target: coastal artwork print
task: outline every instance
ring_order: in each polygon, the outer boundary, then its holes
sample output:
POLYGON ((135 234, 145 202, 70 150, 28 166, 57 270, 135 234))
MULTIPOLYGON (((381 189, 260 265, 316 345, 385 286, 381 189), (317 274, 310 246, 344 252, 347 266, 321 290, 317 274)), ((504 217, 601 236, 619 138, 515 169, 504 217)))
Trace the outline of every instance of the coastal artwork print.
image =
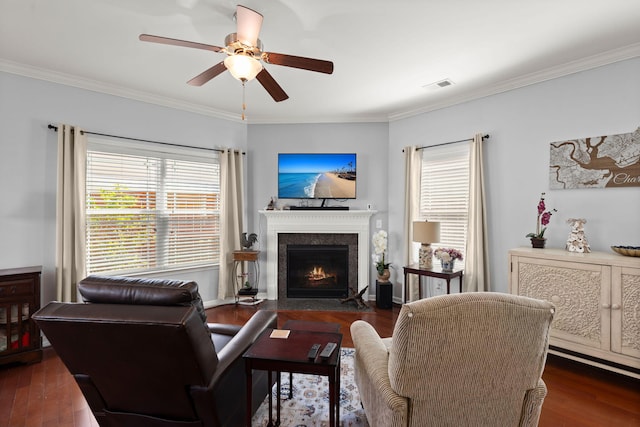
POLYGON ((621 187, 640 187, 640 126, 635 132, 629 133, 553 142, 550 145, 550 158, 549 181, 550 189, 610 188, 621 187))

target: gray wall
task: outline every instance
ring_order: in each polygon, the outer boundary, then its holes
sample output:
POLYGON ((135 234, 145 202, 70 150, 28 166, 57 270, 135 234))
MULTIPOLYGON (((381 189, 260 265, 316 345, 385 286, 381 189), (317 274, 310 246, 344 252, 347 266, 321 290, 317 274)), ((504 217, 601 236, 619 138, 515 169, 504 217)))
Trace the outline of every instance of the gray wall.
MULTIPOLYGON (((246 149, 246 125, 95 92, 0 72, 0 196, 0 268, 11 268, 38 265, 43 265, 42 301, 46 303, 55 298, 55 220, 56 198, 56 133, 47 129, 49 123, 68 123, 92 131, 209 148, 224 146, 246 149)), ((205 300, 214 299, 217 294, 218 268, 186 273, 175 272, 169 275, 176 278, 197 280, 205 300)))
MULTIPOLYGON (((357 152, 357 199, 344 201, 328 201, 329 204, 347 205, 352 209, 366 209, 369 203, 377 212, 372 218, 372 228, 380 219, 382 228, 387 229, 388 196, 387 192, 389 175, 402 172, 390 170, 387 161, 388 123, 352 123, 350 124, 296 124, 274 125, 250 125, 248 132, 248 144, 249 154, 247 159, 248 169, 247 195, 248 201, 248 231, 255 232, 262 237, 266 236, 266 220, 258 212, 266 207, 271 197, 277 195, 277 153, 313 152, 357 152)), ((262 269, 259 290, 266 290, 266 269, 262 269)), ((279 207, 285 204, 297 204, 297 200, 278 200, 279 207)), ((257 249, 266 248, 266 241, 259 241, 257 249)), ((261 253, 261 260, 266 262, 266 253, 261 253)), ((370 275, 374 272, 372 263, 370 275)))
MULTIPOLYGON (((536 206, 541 192, 546 192, 547 206, 558 209, 544 235, 548 238, 547 247, 564 248, 570 229, 566 222, 568 218, 583 217, 587 219, 585 230, 592 250, 611 252, 610 245, 640 245, 640 187, 621 189, 597 189, 549 190, 548 178, 549 162, 549 143, 560 140, 632 132, 640 126, 640 57, 545 82, 391 123, 389 142, 389 165, 391 170, 401 170, 403 163, 401 148, 410 145, 428 145, 471 137, 477 132, 490 133, 484 153, 489 226, 489 243, 491 262, 492 290, 506 292, 508 288, 507 252, 511 248, 530 245, 524 235, 535 230, 536 206)), ((392 236, 402 236, 403 181, 401 175, 391 174, 389 178, 389 226, 392 236)), ((391 260, 402 260, 405 256, 401 246, 393 245, 391 260)), ((400 297, 398 286, 394 296, 400 297)))
MULTIPOLYGON (((61 122, 77 125, 89 130, 204 147, 229 146, 247 150, 247 230, 264 235, 266 226, 257 211, 264 208, 277 189, 277 152, 358 152, 358 199, 344 203, 355 209, 364 209, 369 202, 379 211, 373 219, 372 227, 378 219, 389 232, 389 258, 399 268, 404 261, 402 230, 404 195, 402 148, 408 145, 427 145, 470 137, 477 132, 490 133, 492 138, 486 143, 485 159, 493 291, 507 291, 507 253, 510 248, 529 244, 524 235, 533 230, 539 193, 546 191, 549 205, 558 209, 547 231, 549 247, 563 247, 569 230, 564 220, 573 217, 586 217, 586 234, 594 250, 609 251, 609 245, 621 244, 638 245, 640 241, 640 188, 548 191, 549 142, 565 139, 629 132, 640 126, 640 57, 390 123, 252 125, 224 120, 0 72, 0 269, 42 264, 44 268, 43 302, 54 298, 56 163, 56 134, 47 129, 47 124, 61 122)), ((189 277, 199 281, 205 301, 217 296, 217 275, 216 271, 189 273, 189 277)), ((401 268, 392 271, 392 281, 402 283, 401 268)), ((399 302, 401 286, 395 286, 395 298, 399 302)))

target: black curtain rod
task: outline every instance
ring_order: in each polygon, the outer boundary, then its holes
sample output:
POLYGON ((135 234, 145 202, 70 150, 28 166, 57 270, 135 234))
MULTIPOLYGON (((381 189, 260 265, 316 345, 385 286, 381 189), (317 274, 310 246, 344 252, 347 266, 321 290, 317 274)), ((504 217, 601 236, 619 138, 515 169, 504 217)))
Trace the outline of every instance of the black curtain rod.
MULTIPOLYGON (((222 153, 225 150, 213 148, 207 148, 192 146, 163 142, 136 138, 114 135, 88 131, 82 131, 82 133, 85 134, 101 136, 130 140, 135 141, 151 143, 164 145, 178 147, 197 149, 199 150, 214 151, 222 153)), ((48 128, 58 132, 58 127, 49 123, 48 128)), ((245 155, 244 151, 242 154, 245 155)))
MULTIPOLYGON (((463 142, 472 141, 475 139, 473 138, 469 138, 467 139, 466 139, 454 141, 442 143, 428 146, 417 147, 416 150, 419 151, 419 150, 442 146, 459 143, 463 142)), ((491 135, 487 134, 482 136, 482 139, 489 139, 491 135)), ((404 152, 404 148, 402 151, 404 152)))

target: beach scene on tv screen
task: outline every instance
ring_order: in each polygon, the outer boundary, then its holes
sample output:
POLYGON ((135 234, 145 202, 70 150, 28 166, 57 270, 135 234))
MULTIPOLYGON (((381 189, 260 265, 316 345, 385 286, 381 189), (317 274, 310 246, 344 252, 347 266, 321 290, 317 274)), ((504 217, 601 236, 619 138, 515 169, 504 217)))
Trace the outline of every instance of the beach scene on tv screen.
POLYGON ((325 198, 344 199, 356 198, 356 154, 333 154, 279 154, 278 161, 278 198, 312 198, 321 199, 325 198))

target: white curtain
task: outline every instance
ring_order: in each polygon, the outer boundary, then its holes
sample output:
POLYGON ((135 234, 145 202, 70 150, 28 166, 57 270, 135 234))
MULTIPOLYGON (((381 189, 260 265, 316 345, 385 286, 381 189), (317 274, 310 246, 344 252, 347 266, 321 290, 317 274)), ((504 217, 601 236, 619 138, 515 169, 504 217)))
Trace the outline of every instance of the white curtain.
MULTIPOLYGON (((413 221, 419 217, 420 187, 421 159, 417 149, 413 146, 404 147, 405 161, 405 195, 404 218, 405 263, 407 265, 413 263, 413 221)), ((410 281, 408 287, 410 296, 403 296, 404 300, 410 301, 417 299, 419 280, 416 279, 416 275, 409 275, 408 280, 410 281)))
POLYGON ((220 266, 219 275, 218 299, 230 298, 235 295, 236 290, 232 280, 233 262, 233 250, 241 250, 240 235, 243 230, 244 201, 243 164, 242 153, 235 150, 225 149, 220 157, 221 175, 221 197, 222 201, 221 228, 220 266))
POLYGON ((485 202, 485 192, 483 166, 483 141, 482 134, 475 134, 470 153, 469 186, 469 218, 466 249, 466 257, 464 277, 464 288, 465 292, 480 291, 489 291, 490 285, 487 222, 485 202))
POLYGON ((74 302, 78 301, 77 292, 77 282, 86 276, 85 198, 87 138, 80 128, 62 124, 58 127, 56 224, 56 274, 57 300, 64 302, 74 302))

